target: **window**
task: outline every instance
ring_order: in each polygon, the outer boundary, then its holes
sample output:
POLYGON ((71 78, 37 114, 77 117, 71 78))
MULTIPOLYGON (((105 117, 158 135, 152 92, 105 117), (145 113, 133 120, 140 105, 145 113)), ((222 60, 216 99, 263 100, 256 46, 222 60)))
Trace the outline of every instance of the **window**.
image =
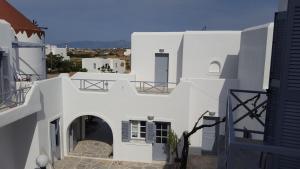
POLYGON ((168 139, 167 140, 168 136, 168 133, 170 124, 165 122, 157 122, 155 123, 156 125, 156 143, 161 143, 166 144, 168 139))
POLYGON ((218 61, 214 61, 210 63, 209 68, 209 73, 220 73, 221 69, 220 63, 218 61))
POLYGON ((146 121, 131 121, 131 138, 134 139, 145 139, 146 137, 146 121))

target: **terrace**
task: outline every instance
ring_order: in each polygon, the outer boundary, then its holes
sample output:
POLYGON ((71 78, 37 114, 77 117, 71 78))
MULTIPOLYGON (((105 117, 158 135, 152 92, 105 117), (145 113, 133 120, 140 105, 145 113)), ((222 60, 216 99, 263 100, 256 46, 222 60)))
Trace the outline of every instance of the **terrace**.
MULTIPOLYGON (((170 94, 175 87, 176 87, 177 83, 167 82, 159 82, 141 81, 129 81, 132 85, 132 86, 136 88, 137 92, 143 94, 170 94)), ((109 91, 109 90, 116 80, 106 80, 86 79, 72 79, 72 80, 77 87, 81 90, 88 91, 92 91, 105 92, 109 91)))
POLYGON ((273 138, 266 134, 265 126, 270 126, 270 124, 266 125, 265 117, 268 115, 266 109, 268 101, 267 100, 267 93, 259 91, 237 90, 230 90, 228 98, 225 139, 225 146, 223 150, 223 156, 226 157, 223 162, 226 169, 238 169, 242 168, 247 169, 264 169, 270 167, 272 159, 277 158, 280 156, 287 158, 300 158, 300 151, 296 149, 271 145, 273 138), (255 130, 251 129, 255 126, 255 130))

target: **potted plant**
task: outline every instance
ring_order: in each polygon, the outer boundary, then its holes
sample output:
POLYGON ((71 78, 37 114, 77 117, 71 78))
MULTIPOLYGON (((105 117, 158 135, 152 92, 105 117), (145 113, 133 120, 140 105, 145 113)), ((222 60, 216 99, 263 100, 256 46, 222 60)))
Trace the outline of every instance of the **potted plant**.
POLYGON ((171 163, 175 162, 179 162, 180 161, 178 153, 178 148, 179 140, 177 134, 173 131, 175 130, 169 129, 168 135, 168 139, 167 144, 169 151, 169 162, 171 163), (175 158, 174 156, 175 154, 175 158))

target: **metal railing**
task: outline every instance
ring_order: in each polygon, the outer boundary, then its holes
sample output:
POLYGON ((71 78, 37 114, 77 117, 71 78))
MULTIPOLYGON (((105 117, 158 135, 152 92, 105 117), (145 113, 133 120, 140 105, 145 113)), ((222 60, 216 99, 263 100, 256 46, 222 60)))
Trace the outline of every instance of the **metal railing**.
POLYGON ((142 81, 130 81, 135 84, 137 91, 143 93, 150 93, 148 92, 155 93, 167 93, 171 92, 172 88, 170 88, 170 85, 176 86, 177 85, 176 83, 168 82, 158 82, 142 81))
POLYGON ((25 81, 29 82, 41 80, 41 78, 42 80, 41 75, 35 74, 29 74, 19 73, 15 76, 17 76, 17 81, 25 81))
MULTIPOLYGON (((176 83, 166 82, 159 82, 141 81, 130 81, 130 83, 132 83, 139 93, 154 93, 163 94, 170 93, 172 90, 171 86, 172 87, 174 88, 177 84, 176 83)), ((110 89, 111 85, 117 80, 104 80, 86 79, 72 79, 79 88, 80 90, 84 90, 99 91, 106 92, 110 89)))
MULTIPOLYGON (((275 154, 280 155, 284 155, 290 157, 300 157, 300 150, 285 147, 270 145, 262 141, 260 142, 254 142, 255 140, 248 138, 243 138, 249 140, 247 141, 241 140, 236 136, 237 132, 250 133, 259 134, 263 136, 265 135, 264 131, 256 130, 252 130, 236 128, 236 125, 246 119, 251 119, 259 123, 264 128, 266 123, 261 119, 266 112, 267 101, 267 97, 262 97, 262 94, 266 96, 266 92, 257 91, 241 90, 230 90, 228 97, 226 113, 225 135, 225 139, 226 169, 236 169, 235 163, 236 164, 238 160, 234 160, 234 158, 238 158, 237 152, 242 150, 243 154, 253 151, 260 153, 259 162, 257 168, 266 169, 267 160, 266 155, 275 154), (235 113, 239 108, 243 108, 246 110, 245 114, 235 120, 235 113), (240 96, 244 94, 251 95, 249 98, 243 99, 240 96)), ((248 159, 248 162, 254 159, 248 159)), ((245 164, 247 163, 245 160, 245 164)))
POLYGON ((18 106, 23 104, 25 101, 27 93, 30 91, 31 87, 24 87, 26 88, 21 88, 17 90, 13 90, 3 93, 0 94, 0 111, 6 110, 6 109, 18 106))

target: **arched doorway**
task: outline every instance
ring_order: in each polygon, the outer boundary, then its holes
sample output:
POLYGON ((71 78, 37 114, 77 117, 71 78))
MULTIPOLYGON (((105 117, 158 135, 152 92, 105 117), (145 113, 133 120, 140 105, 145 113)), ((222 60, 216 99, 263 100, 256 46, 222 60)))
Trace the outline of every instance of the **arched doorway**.
POLYGON ((85 115, 86 116, 81 116, 72 121, 72 122, 68 128, 68 149, 69 155, 80 156, 99 158, 113 158, 113 135, 111 127, 104 120, 100 118, 95 116, 85 115))

